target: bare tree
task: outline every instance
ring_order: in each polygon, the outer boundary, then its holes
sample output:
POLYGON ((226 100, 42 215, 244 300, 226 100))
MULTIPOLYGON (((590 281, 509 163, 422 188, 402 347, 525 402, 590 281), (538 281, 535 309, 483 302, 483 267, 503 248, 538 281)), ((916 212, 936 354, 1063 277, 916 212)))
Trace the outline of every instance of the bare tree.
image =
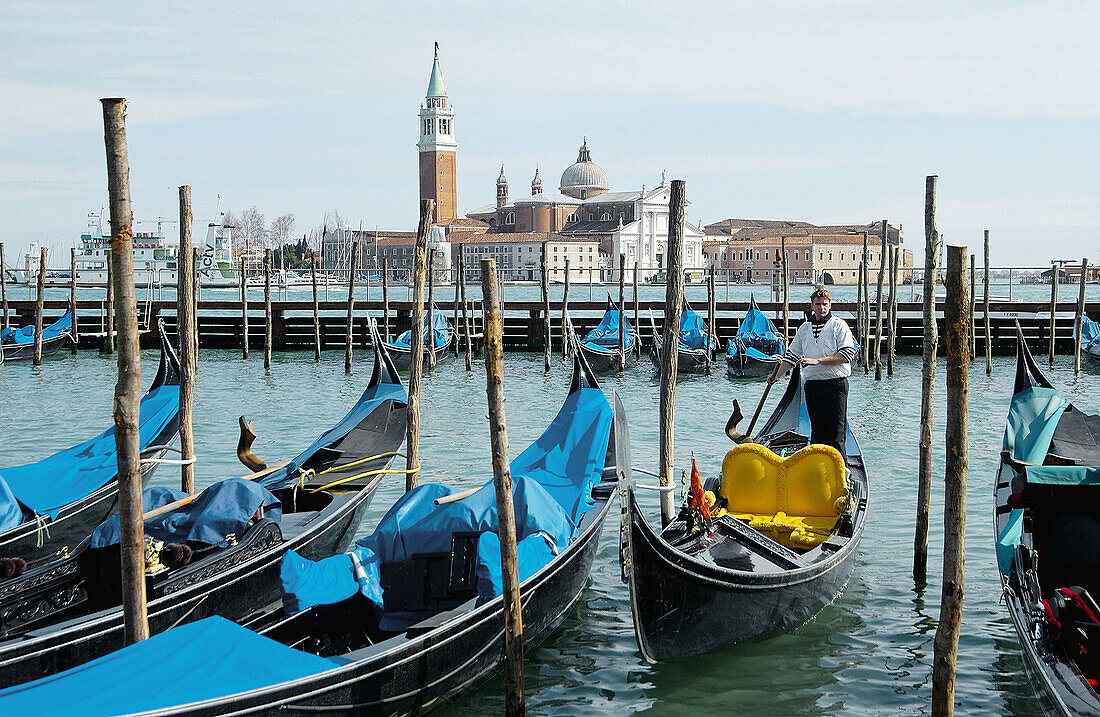
POLYGON ((240 239, 245 247, 255 250, 268 248, 268 231, 264 215, 258 211, 257 207, 254 205, 237 216, 236 228, 240 239))
POLYGON ((295 227, 296 223, 295 216, 291 213, 287 213, 276 218, 272 222, 269 233, 274 247, 279 250, 291 241, 291 237, 295 232, 295 227))

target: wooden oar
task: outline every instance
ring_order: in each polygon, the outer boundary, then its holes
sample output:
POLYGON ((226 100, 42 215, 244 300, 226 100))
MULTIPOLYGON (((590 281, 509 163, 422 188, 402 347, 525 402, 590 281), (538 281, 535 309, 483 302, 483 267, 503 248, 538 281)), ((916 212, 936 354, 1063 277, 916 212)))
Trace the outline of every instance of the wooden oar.
POLYGON ((476 487, 438 498, 434 500, 434 505, 442 505, 462 500, 480 490, 481 486, 476 487))
MULTIPOLYGON (((144 522, 187 505, 200 495, 201 492, 187 496, 178 500, 147 512, 142 515, 142 522, 144 522)), ((288 465, 290 461, 285 461, 273 465, 261 471, 242 476, 241 479, 246 480, 254 480, 274 472, 288 465)))

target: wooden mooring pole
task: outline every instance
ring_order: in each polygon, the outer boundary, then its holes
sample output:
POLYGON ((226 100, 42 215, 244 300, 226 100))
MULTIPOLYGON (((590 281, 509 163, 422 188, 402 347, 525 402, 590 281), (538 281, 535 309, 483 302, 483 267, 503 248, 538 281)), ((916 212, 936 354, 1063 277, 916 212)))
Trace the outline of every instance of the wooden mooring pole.
POLYGON ((249 357, 249 336, 248 313, 247 282, 247 273, 246 258, 242 256, 240 262, 241 266, 240 277, 242 321, 242 356, 246 361, 249 357))
POLYGON ((1056 263, 1052 263, 1051 290, 1049 333, 1049 365, 1053 366, 1055 358, 1056 324, 1056 315, 1060 266, 1056 263))
POLYGON ((390 326, 388 292, 388 258, 383 256, 382 265, 383 328, 384 327, 383 339, 389 342, 390 334, 390 326))
POLYGON ((716 322, 716 289, 714 271, 714 267, 712 266, 707 278, 707 285, 708 295, 707 299, 708 313, 706 345, 706 371, 708 375, 711 373, 713 360, 715 349, 714 342, 717 335, 716 322))
POLYGON ((1081 366, 1081 356, 1083 323, 1085 316, 1084 306, 1085 302, 1085 294, 1087 270, 1088 265, 1087 258, 1082 258, 1080 280, 1080 287, 1075 319, 1074 364, 1075 376, 1080 374, 1081 366))
POLYGON ((986 324, 986 375, 990 377, 993 373, 993 339, 989 329, 989 231, 987 228, 986 233, 986 276, 982 283, 983 293, 985 296, 982 301, 982 322, 986 324))
POLYGON ((419 453, 420 401, 423 369, 424 289, 430 228, 434 219, 435 203, 430 199, 422 199, 420 203, 420 215, 413 260, 412 309, 408 395, 406 449, 406 493, 418 485, 419 453))
POLYGON ((666 526, 674 519, 675 505, 671 488, 674 483, 674 400, 677 371, 679 327, 684 284, 682 255, 684 212, 685 184, 683 180, 672 180, 670 196, 668 237, 666 245, 668 253, 668 264, 663 333, 663 344, 660 359, 660 429, 659 444, 660 458, 659 481, 664 490, 660 493, 662 526, 666 526))
POLYGON ((641 354, 641 334, 639 314, 639 261, 634 262, 632 285, 633 303, 633 312, 634 322, 633 327, 636 333, 635 348, 636 355, 640 360, 641 354))
MULTIPOLYGON (((181 459, 181 489, 188 494, 194 494, 194 464, 195 452, 193 426, 193 402, 196 358, 195 354, 194 327, 197 319, 191 299, 193 273, 180 269, 177 259, 177 342, 180 349, 180 387, 179 424, 181 459)), ((191 189, 189 185, 179 186, 180 234, 178 256, 190 256, 192 252, 192 222, 191 189)))
POLYGON ((876 315, 876 323, 874 353, 875 361, 875 381, 882 380, 881 342, 883 331, 883 293, 887 254, 887 243, 888 225, 887 220, 882 220, 882 236, 877 284, 876 315))
MULTIPOLYGON (((434 249, 428 249, 427 254, 427 274, 428 290, 427 313, 427 358, 429 371, 434 371, 435 366, 434 337, 434 318, 436 309, 434 303, 434 259, 435 253, 434 249)), ((421 339, 423 342, 423 335, 421 339)))
POLYGON ((789 312, 789 297, 788 274, 787 253, 785 244, 786 236, 781 237, 781 272, 783 311, 783 332, 784 348, 790 340, 789 327, 790 329, 789 312))
POLYGON ((969 311, 969 333, 968 337, 969 345, 969 361, 974 362, 976 353, 976 325, 974 320, 976 305, 976 254, 970 253, 970 282, 969 311))
POLYGON ((466 268, 463 247, 460 247, 459 254, 459 272, 458 276, 460 297, 462 309, 462 316, 464 341, 465 367, 467 372, 472 371, 472 329, 469 305, 467 300, 466 283, 466 268))
POLYGON ((32 362, 35 366, 40 365, 42 357, 42 339, 44 304, 45 280, 48 251, 46 247, 40 247, 39 271, 37 276, 36 295, 35 328, 32 362))
POLYGON ((455 337, 452 346, 453 356, 457 358, 459 354, 459 344, 458 335, 461 324, 459 323, 460 315, 458 288, 459 285, 457 276, 458 270, 456 265, 455 272, 455 279, 453 285, 454 290, 453 295, 453 314, 452 325, 455 333, 455 337))
POLYGON ((551 369, 551 336, 548 265, 548 242, 543 242, 541 248, 540 285, 542 305, 542 324, 544 364, 544 373, 549 374, 551 369))
POLYGON ((264 364, 265 370, 270 370, 273 338, 271 292, 272 251, 268 248, 264 253, 264 283, 265 321, 264 360, 264 364))
POLYGON ((861 345, 861 355, 865 375, 869 374, 870 338, 870 323, 869 274, 870 270, 867 232, 863 232, 862 262, 863 266, 863 301, 862 305, 864 318, 863 332, 860 337, 861 345))
POLYGON ((888 309, 888 332, 887 355, 887 376, 892 377, 894 372, 897 302, 897 276, 899 257, 897 248, 889 248, 890 260, 889 264, 890 270, 889 284, 890 294, 890 301, 888 309))
POLYGON ((949 246, 947 253, 947 300, 945 306, 945 341, 947 357, 947 410, 944 515, 944 550, 942 588, 939 620, 934 643, 932 712, 939 717, 953 715, 956 666, 964 592, 966 482, 968 466, 968 440, 967 429, 969 348, 967 339, 969 318, 963 309, 968 303, 965 275, 966 247, 949 246))
POLYGON ((352 370, 353 344, 354 318, 354 293, 356 273, 355 268, 359 246, 359 241, 352 243, 351 255, 349 259, 349 288, 347 302, 347 308, 345 342, 345 374, 350 374, 352 370))
POLYGON ((505 399, 503 385, 503 359, 502 316, 500 312, 495 259, 481 259, 482 289, 486 302, 485 358, 493 472, 498 514, 498 531, 501 558, 505 629, 505 664, 506 716, 515 717, 525 714, 523 663, 523 627, 520 595, 512 479, 509 468, 509 453, 505 414, 505 399))
POLYGON ((114 263, 109 249, 107 260, 107 281, 105 306, 106 320, 106 334, 104 343, 101 348, 102 352, 109 354, 114 353, 115 340, 114 333, 115 322, 114 311, 115 303, 114 278, 114 263))
POLYGON ((568 356, 569 352, 570 344, 568 327, 569 323, 568 305, 571 280, 571 263, 568 255, 565 259, 565 268, 564 285, 561 315, 562 339, 561 344, 563 361, 568 356))
POLYGON ((118 380, 115 389, 113 412, 118 469, 121 568, 124 622, 124 644, 131 644, 148 638, 144 564, 139 429, 141 373, 133 266, 132 217, 125 126, 125 100, 105 98, 102 102, 104 120, 111 227, 111 250, 112 278, 118 305, 117 325, 119 330, 118 380))
POLYGON ((315 360, 317 362, 321 361, 321 347, 322 349, 319 315, 319 291, 317 279, 317 270, 318 252, 314 251, 311 255, 310 267, 313 305, 314 342, 315 360))
POLYGON ((625 253, 619 253, 619 288, 618 309, 620 314, 619 318, 617 342, 618 352, 618 368, 620 372, 625 370, 626 363, 625 342, 625 253))
POLYGON ((70 269, 71 273, 70 286, 70 305, 72 310, 71 323, 71 334, 72 338, 71 343, 71 354, 76 355, 79 341, 79 331, 76 292, 77 277, 76 258, 76 248, 72 247, 70 254, 70 269))
POLYGON ((935 280, 940 237, 935 225, 936 175, 926 176, 925 215, 925 266, 923 276, 923 323, 924 329, 923 346, 921 420, 920 424, 919 445, 917 515, 914 545, 914 558, 913 577, 918 584, 925 584, 927 572, 928 533, 932 478, 932 433, 933 405, 938 337, 935 308, 935 280))
POLYGON ((857 316, 856 339, 859 344, 859 351, 858 360, 864 363, 865 371, 866 367, 863 357, 866 350, 864 339, 864 326, 865 318, 863 308, 864 297, 863 294, 866 266, 862 259, 859 263, 857 275, 857 300, 856 304, 857 312, 857 316))

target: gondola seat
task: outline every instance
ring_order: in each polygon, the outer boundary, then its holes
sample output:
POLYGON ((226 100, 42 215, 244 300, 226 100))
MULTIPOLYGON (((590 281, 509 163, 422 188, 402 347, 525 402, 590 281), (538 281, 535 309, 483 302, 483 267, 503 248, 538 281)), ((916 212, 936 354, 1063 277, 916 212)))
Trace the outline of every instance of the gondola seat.
POLYGON ((747 522, 750 526, 792 549, 806 550, 817 546, 831 535, 839 518, 847 509, 849 496, 843 459, 834 447, 822 445, 808 446, 785 458, 758 444, 744 443, 728 452, 723 462, 722 478, 718 491, 719 512, 747 522))

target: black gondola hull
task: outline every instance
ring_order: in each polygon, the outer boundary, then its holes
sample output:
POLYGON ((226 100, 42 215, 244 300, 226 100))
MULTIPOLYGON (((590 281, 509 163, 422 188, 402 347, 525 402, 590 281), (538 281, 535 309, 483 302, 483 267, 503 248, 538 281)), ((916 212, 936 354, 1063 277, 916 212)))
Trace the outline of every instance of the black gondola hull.
POLYGON ((779 362, 779 358, 772 360, 761 360, 739 354, 727 355, 727 372, 729 376, 739 378, 751 378, 768 376, 774 371, 779 362))
POLYGON ((668 545, 645 523, 631 492, 630 543, 632 552, 630 585, 638 637, 650 659, 660 660, 701 654, 759 639, 794 628, 810 620, 842 591, 852 572, 856 555, 856 545, 852 545, 841 556, 796 573, 744 574, 735 579, 718 571, 707 571, 705 566, 668 545))
MULTIPOLYGON (((579 343, 580 348, 591 369, 597 372, 606 372, 618 369, 618 356, 617 352, 598 351, 587 346, 583 343, 579 343)), ((625 361, 625 366, 629 367, 633 365, 637 362, 637 354, 631 349, 626 352, 625 361)))
MULTIPOLYGON (((709 364, 713 369, 713 351, 711 362, 707 360, 708 353, 706 349, 695 349, 687 350, 680 348, 677 352, 677 370, 681 373, 705 373, 709 364)), ((659 336, 655 336, 650 355, 655 366, 660 368, 661 362, 661 352, 663 348, 663 341, 659 336)))
MULTIPOLYGON (((388 344, 387 349, 395 366, 400 369, 409 369, 411 362, 411 348, 404 347, 388 344)), ((444 346, 437 346, 433 349, 435 364, 437 365, 453 356, 452 347, 455 339, 453 333, 444 346)), ((425 345, 423 353, 423 362, 425 366, 429 365, 429 348, 425 345)))
MULTIPOLYGON (((27 360, 32 360, 34 352, 34 343, 27 344, 5 344, 3 347, 3 358, 5 362, 27 360)), ((69 337, 68 333, 49 339, 42 340, 42 356, 47 357, 57 353, 65 344, 69 337)))
MULTIPOLYGON (((362 516, 380 480, 376 480, 371 487, 346 496, 321 512, 308 529, 296 537, 285 541, 278 529, 259 534, 241 550, 229 550, 221 560, 202 564, 195 570, 182 572, 178 579, 162 588, 163 594, 148 602, 149 634, 156 634, 178 624, 218 615, 234 621, 245 622, 251 613, 281 600, 279 573, 283 554, 290 548, 307 558, 318 559, 348 549, 362 516)), ((107 654, 123 646, 123 617, 121 608, 114 608, 64 624, 29 633, 22 638, 0 642, 0 687, 7 687, 61 671, 107 654)))

